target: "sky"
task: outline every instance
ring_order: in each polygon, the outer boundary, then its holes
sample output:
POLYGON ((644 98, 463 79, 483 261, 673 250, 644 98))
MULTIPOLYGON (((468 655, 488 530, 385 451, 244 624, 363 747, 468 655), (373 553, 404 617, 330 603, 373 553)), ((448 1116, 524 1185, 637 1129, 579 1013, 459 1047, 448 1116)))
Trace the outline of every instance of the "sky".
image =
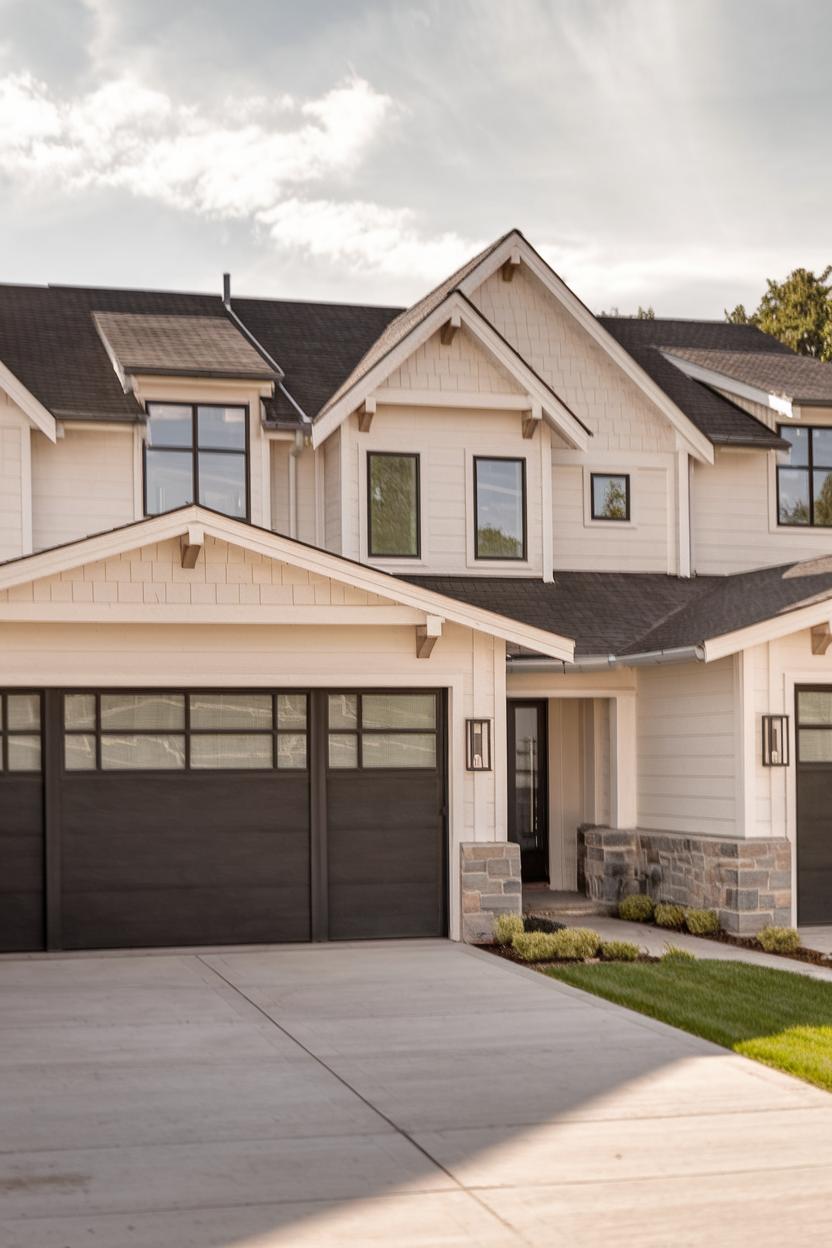
POLYGON ((411 302, 487 243, 516 225, 593 311, 651 306, 658 315, 719 318, 739 301, 755 307, 769 277, 832 263, 832 161, 830 157, 832 5, 823 0, 337 0, 0 0, 0 281, 219 291, 225 269, 237 294, 397 305, 411 302))

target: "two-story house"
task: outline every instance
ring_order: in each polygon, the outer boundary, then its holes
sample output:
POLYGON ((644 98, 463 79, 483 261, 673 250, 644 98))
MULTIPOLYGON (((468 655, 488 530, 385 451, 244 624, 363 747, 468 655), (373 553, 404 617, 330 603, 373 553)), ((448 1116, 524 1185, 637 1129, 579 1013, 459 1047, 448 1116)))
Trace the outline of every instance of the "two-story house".
POLYGON ((0 288, 0 946, 3 950, 487 934, 492 914, 518 905, 522 878, 611 899, 635 888, 718 908, 729 928, 748 932, 767 922, 832 922, 832 365, 798 357, 754 328, 711 322, 595 318, 517 231, 509 232, 408 310, 242 298, 165 292, 10 286, 0 288))

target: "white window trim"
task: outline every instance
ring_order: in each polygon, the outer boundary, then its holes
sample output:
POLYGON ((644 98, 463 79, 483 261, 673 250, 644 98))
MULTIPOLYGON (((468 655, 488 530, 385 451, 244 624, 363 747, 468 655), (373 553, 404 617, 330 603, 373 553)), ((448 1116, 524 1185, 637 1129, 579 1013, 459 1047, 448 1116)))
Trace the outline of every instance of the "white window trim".
POLYGON ((363 440, 359 445, 359 458, 358 469, 360 549, 359 561, 389 571, 403 571, 427 567, 429 562, 427 512, 427 496, 425 476, 426 456, 423 450, 413 450, 403 445, 389 446, 381 444, 366 444, 363 440), (368 457, 371 453, 410 455, 417 455, 419 462, 418 502, 419 524, 419 547, 420 553, 419 557, 396 556, 370 556, 369 551, 369 525, 367 469, 368 457))
POLYGON ((608 464, 596 463, 583 466, 583 526, 590 529, 631 530, 638 528, 638 492, 635 488, 636 469, 632 466, 621 467, 619 461, 612 461, 608 464), (598 519, 592 517, 592 486, 591 479, 593 475, 624 476, 629 477, 629 500, 630 520, 621 520, 598 519))
POLYGON ((515 452, 465 449, 465 517, 466 567, 491 575, 507 572, 525 573, 536 569, 536 565, 530 557, 532 544, 532 532, 530 520, 530 497, 537 478, 533 474, 534 459, 532 454, 521 450, 515 452), (513 459, 525 461, 525 499, 526 560, 480 559, 476 558, 475 534, 476 518, 474 504, 474 458, 513 459))

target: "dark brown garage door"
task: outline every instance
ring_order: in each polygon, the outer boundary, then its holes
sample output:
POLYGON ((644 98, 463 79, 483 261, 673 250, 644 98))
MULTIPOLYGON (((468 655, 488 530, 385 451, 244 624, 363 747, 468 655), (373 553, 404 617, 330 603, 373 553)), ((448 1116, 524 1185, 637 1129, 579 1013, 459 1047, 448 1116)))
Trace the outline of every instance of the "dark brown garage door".
POLYGON ((435 691, 76 691, 0 695, 0 949, 128 947, 436 935, 445 933, 445 753, 443 696, 435 691))
POLYGON ((43 796, 41 766, 41 694, 15 690, 0 694, 0 950, 11 951, 36 950, 44 948, 43 900, 44 896, 43 796))
POLYGON ((801 687, 796 695, 797 751, 797 886, 798 920, 801 924, 832 923, 832 687, 801 687))

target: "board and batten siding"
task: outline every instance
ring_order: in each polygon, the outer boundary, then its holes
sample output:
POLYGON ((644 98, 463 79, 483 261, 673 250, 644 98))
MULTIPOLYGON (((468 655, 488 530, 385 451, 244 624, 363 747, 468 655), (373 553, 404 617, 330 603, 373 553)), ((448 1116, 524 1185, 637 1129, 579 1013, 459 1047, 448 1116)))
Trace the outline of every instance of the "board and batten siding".
POLYGON ((720 836, 737 835, 737 815, 738 717, 736 663, 732 656, 709 664, 697 663, 639 668, 638 675, 637 721, 638 727, 638 826, 647 829, 720 836))

